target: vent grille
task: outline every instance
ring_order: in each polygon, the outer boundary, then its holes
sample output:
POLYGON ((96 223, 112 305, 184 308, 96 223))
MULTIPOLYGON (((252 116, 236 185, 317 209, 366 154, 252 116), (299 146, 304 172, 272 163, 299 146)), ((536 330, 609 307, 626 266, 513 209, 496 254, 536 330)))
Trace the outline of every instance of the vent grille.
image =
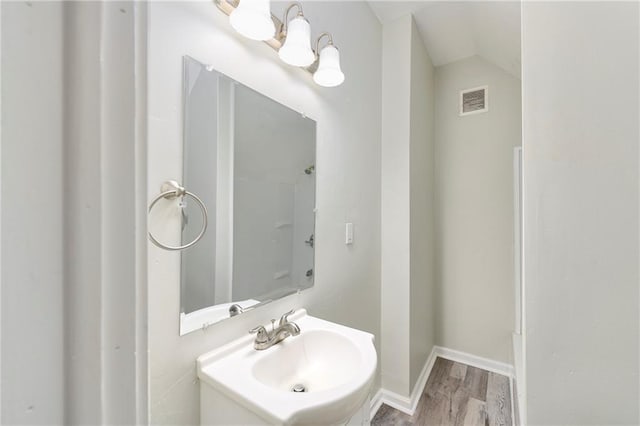
POLYGON ((488 85, 460 91, 460 116, 486 112, 488 111, 488 85))

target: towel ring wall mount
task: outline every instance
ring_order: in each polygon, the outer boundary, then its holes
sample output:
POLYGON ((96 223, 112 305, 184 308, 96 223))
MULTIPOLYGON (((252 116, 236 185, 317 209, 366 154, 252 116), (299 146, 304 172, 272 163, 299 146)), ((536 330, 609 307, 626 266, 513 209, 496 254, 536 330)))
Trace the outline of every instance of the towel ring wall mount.
POLYGON ((196 244, 205 234, 208 224, 208 216, 206 207, 200 198, 187 190, 175 181, 171 180, 164 182, 161 186, 161 193, 152 200, 149 206, 148 213, 150 213, 156 203, 162 199, 172 200, 181 197, 187 196, 192 198, 200 208, 203 219, 203 225, 201 230, 195 239, 187 244, 179 246, 172 246, 162 243, 155 238, 150 231, 148 233, 150 241, 160 248, 171 251, 178 251, 186 249, 196 244))

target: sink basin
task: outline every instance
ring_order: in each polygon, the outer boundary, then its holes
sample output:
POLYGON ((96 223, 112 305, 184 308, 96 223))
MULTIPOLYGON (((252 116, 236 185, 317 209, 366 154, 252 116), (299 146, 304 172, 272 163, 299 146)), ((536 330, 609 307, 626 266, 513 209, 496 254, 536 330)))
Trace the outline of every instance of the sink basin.
POLYGON ((282 347, 267 354, 253 365, 252 372, 253 376, 260 382, 276 390, 287 392, 291 391, 294 386, 300 384, 304 386, 307 392, 319 392, 339 387, 353 380, 357 372, 356 366, 361 362, 361 357, 357 347, 352 340, 332 331, 312 329, 294 339, 283 341, 282 347))
POLYGON ((254 336, 247 335, 223 347, 198 357, 198 375, 203 386, 208 386, 255 414, 267 424, 335 424, 347 422, 368 398, 377 363, 377 357, 371 334, 309 316, 304 309, 288 318, 298 324, 301 330, 300 335, 289 337, 273 347, 260 351, 253 349, 254 336), (296 385, 301 385, 306 391, 298 393, 291 391, 296 385))

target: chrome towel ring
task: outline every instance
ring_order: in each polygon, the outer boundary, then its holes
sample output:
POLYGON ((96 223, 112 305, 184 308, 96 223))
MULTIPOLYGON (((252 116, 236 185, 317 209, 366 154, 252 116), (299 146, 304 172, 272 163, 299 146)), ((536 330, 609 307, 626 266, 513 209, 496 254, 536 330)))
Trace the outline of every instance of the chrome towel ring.
POLYGON ((151 241, 160 248, 171 251, 180 251, 195 245, 205 234, 208 224, 208 216, 206 207, 200 198, 188 191, 183 187, 179 185, 176 181, 171 180, 163 183, 161 187, 161 193, 155 198, 151 202, 147 211, 150 213, 152 209, 159 200, 164 199, 170 200, 179 197, 188 196, 195 200, 201 210, 203 219, 203 225, 202 229, 198 235, 194 240, 187 244, 179 246, 171 246, 161 243, 154 237, 150 231, 148 234, 151 241))

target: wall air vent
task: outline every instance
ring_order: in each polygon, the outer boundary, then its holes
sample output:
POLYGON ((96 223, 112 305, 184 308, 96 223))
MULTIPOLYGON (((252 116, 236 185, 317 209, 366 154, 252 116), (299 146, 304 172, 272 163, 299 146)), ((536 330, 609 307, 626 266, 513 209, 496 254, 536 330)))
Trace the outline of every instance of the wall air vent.
POLYGON ((460 91, 460 102, 459 115, 462 116, 486 112, 488 111, 488 86, 482 86, 460 91))

